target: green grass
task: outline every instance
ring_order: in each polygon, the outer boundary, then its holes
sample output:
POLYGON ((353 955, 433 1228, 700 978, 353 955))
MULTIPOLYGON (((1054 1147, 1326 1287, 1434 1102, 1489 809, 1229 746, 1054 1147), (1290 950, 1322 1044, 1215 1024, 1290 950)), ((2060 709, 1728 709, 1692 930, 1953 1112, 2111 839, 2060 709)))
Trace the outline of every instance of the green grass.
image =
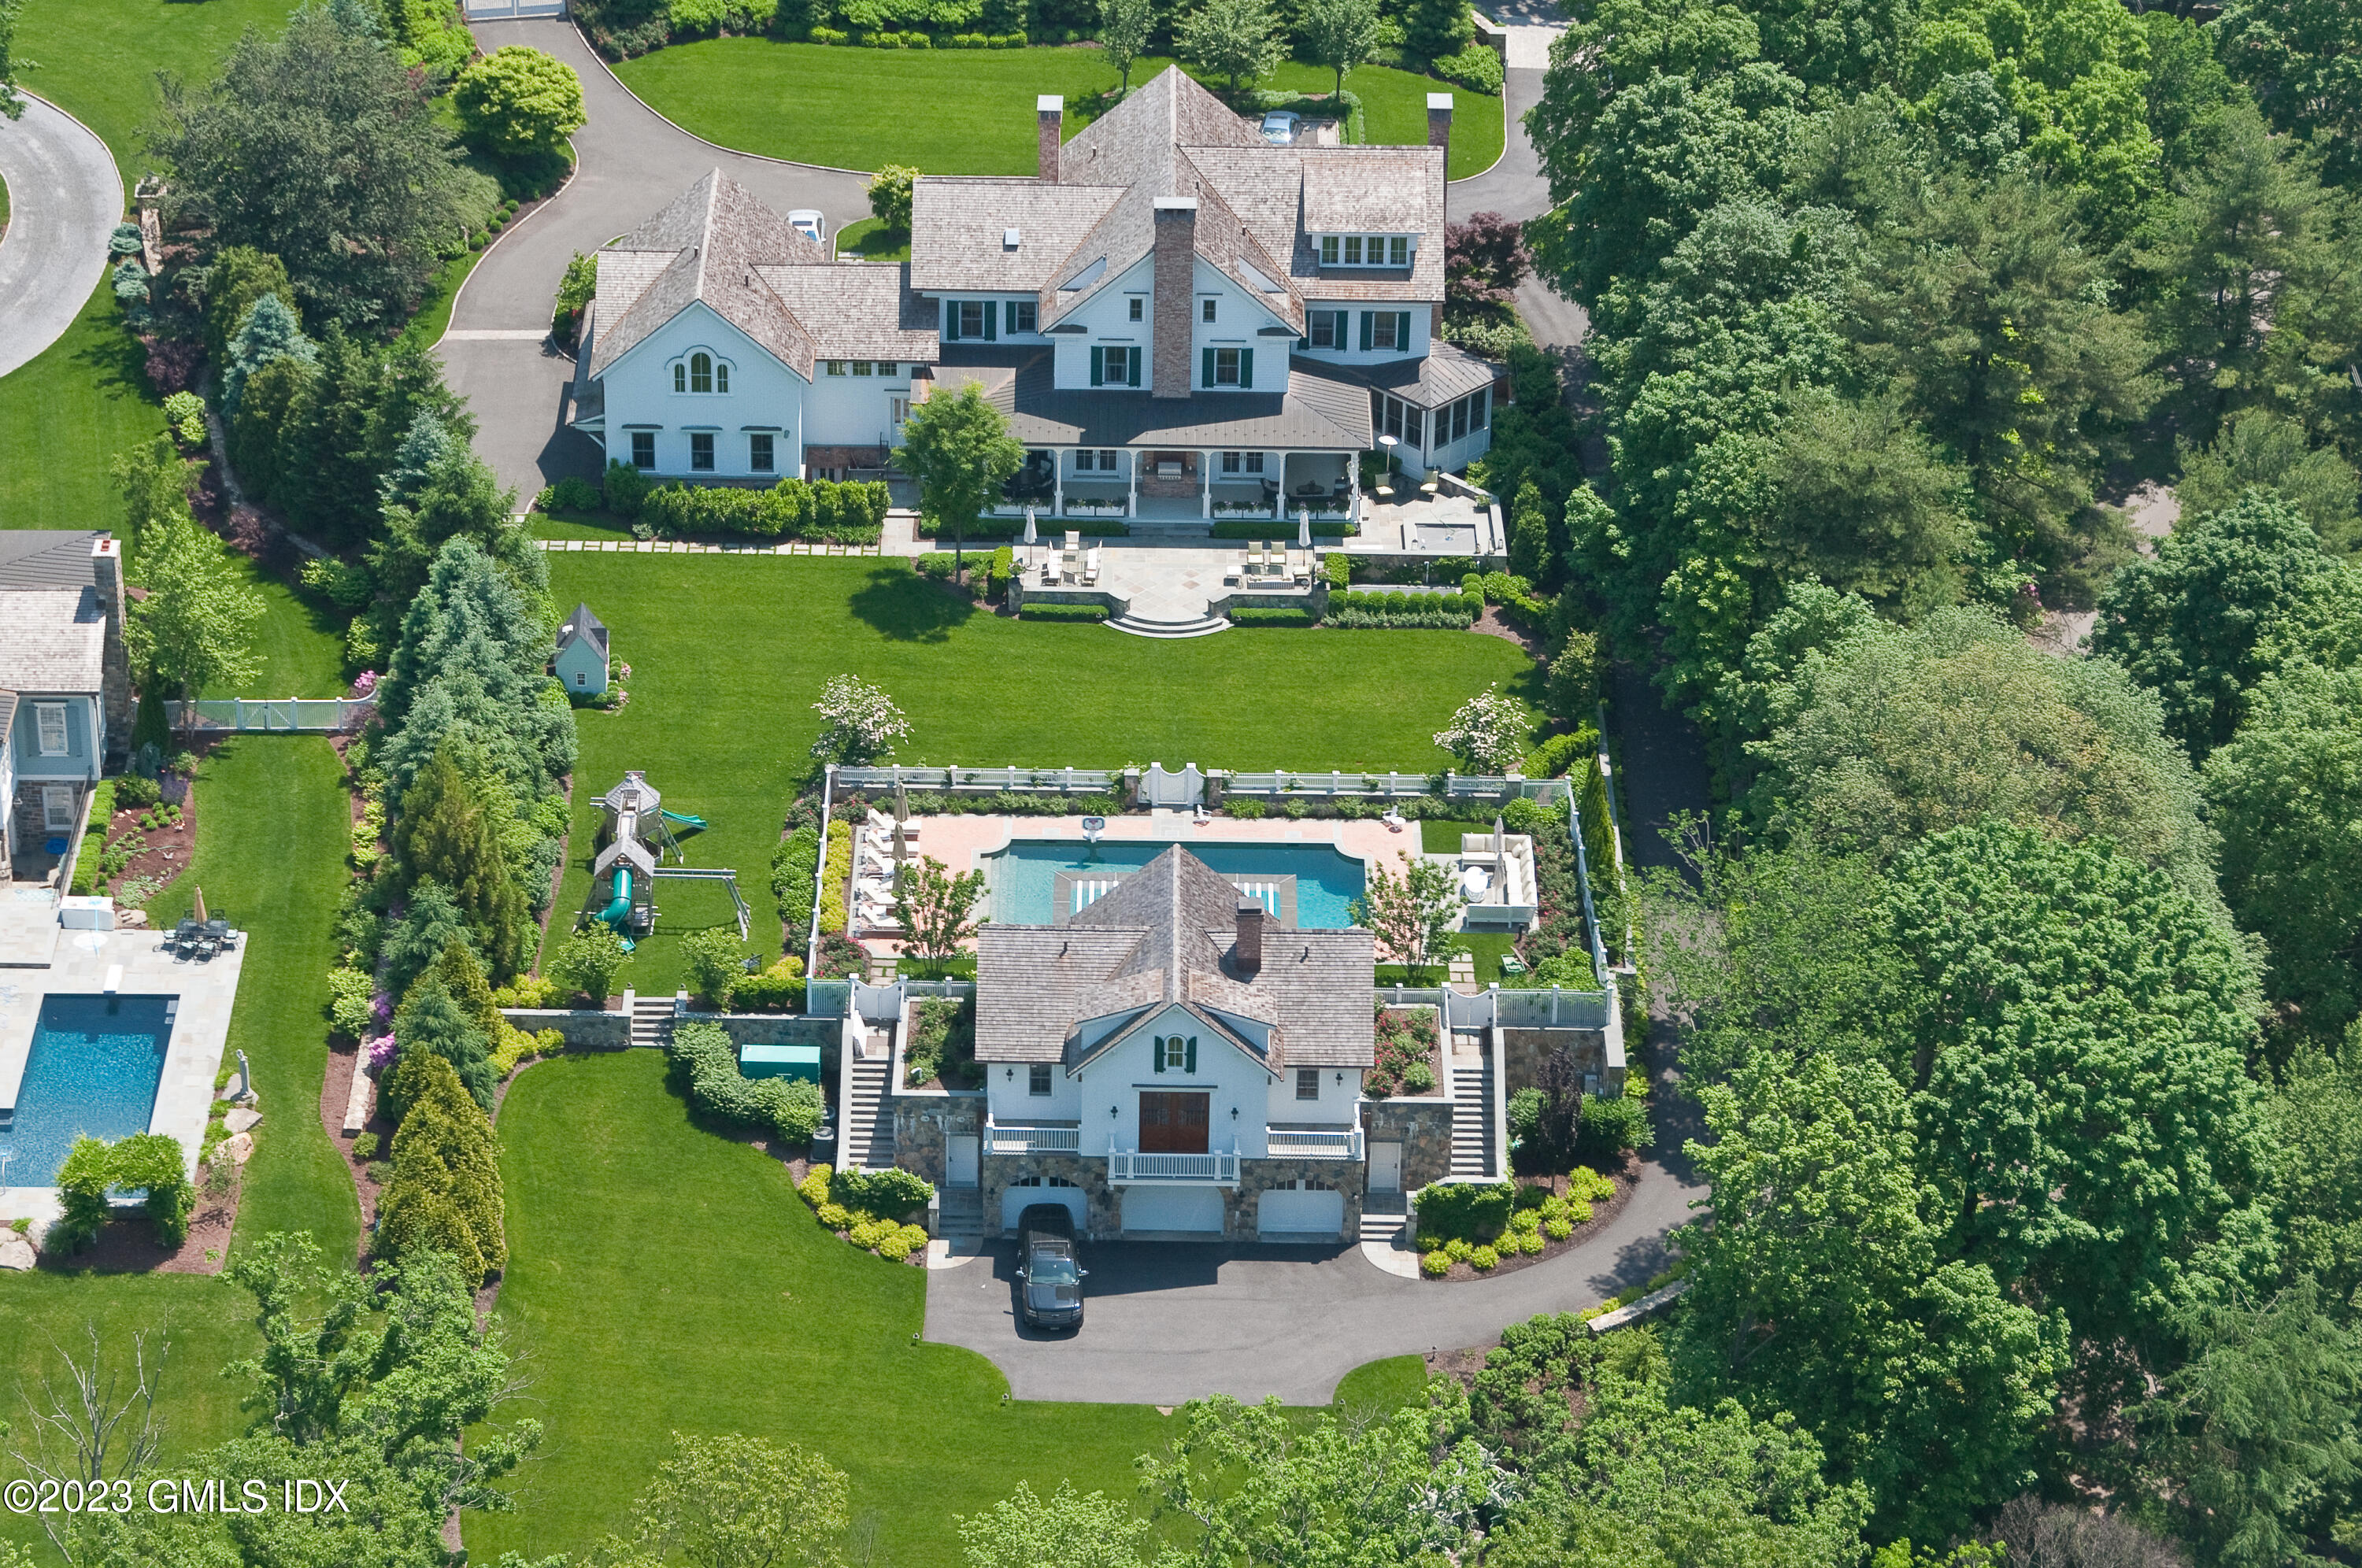
POLYGON ((21 84, 66 108, 106 141, 121 170, 127 190, 147 167, 140 135, 160 105, 155 74, 169 72, 196 85, 211 81, 220 60, 248 27, 278 30, 298 0, 208 0, 203 5, 175 0, 38 0, 25 7, 16 39, 16 54, 39 65, 20 71, 21 84))
POLYGON ((94 291, 86 305, 63 336, 44 352, 0 380, 0 526, 28 528, 119 527, 123 509, 110 469, 118 455, 163 430, 161 412, 146 379, 144 350, 121 325, 117 304, 98 263, 93 262, 94 291))
POLYGON ((843 259, 898 263, 911 259, 911 245, 909 233, 887 229, 881 220, 872 217, 860 220, 840 230, 835 240, 836 254, 843 259))
POLYGON ((670 1432, 743 1433, 808 1445, 851 1475, 853 1514, 877 1513, 881 1560, 913 1568, 961 1561, 953 1516, 980 1511, 1026 1480, 1045 1496, 1062 1479, 1130 1500, 1133 1455, 1160 1447, 1166 1422, 1147 1407, 1004 1402, 1006 1379, 984 1359, 961 1349, 915 1342, 923 1317, 924 1273, 859 1253, 821 1231, 778 1165, 756 1151, 692 1127, 656 1052, 558 1057, 529 1068, 511 1088, 500 1121, 512 1262, 498 1302, 535 1378, 528 1410, 547 1425, 541 1458, 526 1466, 526 1494, 516 1515, 469 1515, 464 1524, 470 1556, 488 1563, 505 1551, 580 1551, 621 1522, 634 1496, 669 1451, 670 1432))
POLYGON ((1463 835, 1468 833, 1489 834, 1492 827, 1488 822, 1438 818, 1420 820, 1421 852, 1431 855, 1460 853, 1463 835))
POLYGON ((405 326, 399 339, 405 346, 431 347, 439 340, 447 328, 461 286, 490 247, 489 243, 483 250, 469 249, 450 260, 438 271, 417 312, 405 326))
MULTIPOLYGON (((585 601, 613 631, 614 657, 635 668, 621 712, 582 710, 571 857, 552 924, 561 933, 588 896, 597 799, 628 768, 644 768, 671 810, 705 815, 713 830, 685 840, 691 866, 736 867, 767 957, 780 941, 767 875, 782 809, 796 790, 818 720, 810 706, 829 677, 849 672, 881 684, 908 712, 913 727, 899 756, 910 762, 1109 767, 1161 760, 1168 766, 1372 769, 1425 773, 1449 764, 1430 737, 1465 699, 1493 680, 1534 700, 1532 665, 1507 641, 1453 631, 1319 632, 1165 642, 1127 636, 1097 625, 1017 622, 958 602, 899 562, 868 558, 641 557, 579 552, 551 556, 553 593, 563 605, 585 601)), ((731 918, 722 889, 671 882, 658 887, 664 916, 623 979, 642 993, 669 993, 679 982, 678 937, 731 918)))
POLYGON ((1368 1363, 1349 1372, 1338 1384, 1333 1403, 1347 1410, 1374 1408, 1389 1411, 1421 1403, 1427 1378, 1423 1358, 1414 1353, 1368 1363))
POLYGON ((344 883, 349 818, 338 760, 325 738, 248 735, 226 741, 210 755, 198 775, 197 841, 193 867, 150 904, 151 923, 169 924, 187 912, 196 887, 204 889, 209 911, 224 915, 249 934, 226 1052, 247 1051, 266 1119, 246 1174, 236 1240, 239 1245, 272 1230, 308 1230, 330 1256, 351 1256, 359 1240, 359 1211, 348 1172, 320 1123, 317 1108, 327 1061, 324 976, 334 962, 333 914, 344 883))
MULTIPOLYGON (((660 113, 706 139, 752 152, 863 171, 895 161, 938 174, 1032 174, 1038 158, 1032 102, 1038 94, 1063 93, 1069 105, 1069 131, 1079 127, 1083 103, 1117 85, 1118 76, 1096 47, 981 50, 885 50, 738 38, 705 40, 665 48, 614 67, 624 83, 660 113)), ((1425 95, 1451 84, 1386 67, 1366 66, 1348 75, 1348 88, 1364 99, 1368 138, 1374 143, 1425 144, 1425 95)), ((1499 157, 1507 129, 1503 102, 1451 86, 1460 100, 1449 174, 1456 179, 1480 172, 1499 157)), ((1263 84, 1295 91, 1328 92, 1334 75, 1324 68, 1290 61, 1263 84)), ((1172 62, 1142 59, 1131 72, 1135 87, 1172 62)))

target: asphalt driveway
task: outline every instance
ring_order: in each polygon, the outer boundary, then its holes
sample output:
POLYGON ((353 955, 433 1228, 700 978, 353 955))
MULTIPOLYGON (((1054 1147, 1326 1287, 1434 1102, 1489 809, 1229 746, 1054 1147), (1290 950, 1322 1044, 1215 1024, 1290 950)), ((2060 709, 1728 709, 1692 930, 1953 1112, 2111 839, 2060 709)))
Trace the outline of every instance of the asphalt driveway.
POLYGON ((21 119, 0 119, 0 176, 9 191, 9 215, 5 237, 0 237, 0 374, 6 374, 37 357, 62 336, 89 300, 107 265, 107 240, 125 211, 125 188, 112 153, 98 136, 56 105, 27 93, 21 119))
POLYGON ((1326 1404, 1344 1373, 1374 1359, 1486 1343, 1507 1325, 1546 1312, 1580 1310, 1661 1271, 1671 1260, 1664 1235, 1691 1218, 1689 1204, 1705 1195, 1691 1177, 1651 1161, 1632 1198, 1600 1235, 1540 1264, 1488 1279, 1440 1284, 1390 1276, 1366 1261, 1357 1244, 1301 1246, 1141 1242, 1085 1243, 1087 1320, 1080 1331, 1046 1333, 1022 1327, 1015 1315, 1014 1244, 997 1243, 982 1256, 928 1275, 925 1339, 977 1350, 1001 1368, 1019 1399, 1173 1404, 1220 1393, 1255 1402, 1274 1393, 1291 1404, 1326 1404))
POLYGON ((778 211, 811 206, 827 214, 833 232, 868 215, 865 176, 723 150, 677 128, 624 89, 566 20, 475 23, 471 28, 484 51, 516 44, 539 50, 568 62, 581 79, 589 123, 573 137, 578 170, 561 193, 502 237, 466 280, 439 349, 450 385, 469 399, 480 426, 476 448, 507 486, 518 487, 522 505, 543 485, 570 473, 595 474, 602 461, 595 444, 564 426, 574 361, 546 340, 556 290, 573 254, 590 251, 644 221, 716 166, 778 211))

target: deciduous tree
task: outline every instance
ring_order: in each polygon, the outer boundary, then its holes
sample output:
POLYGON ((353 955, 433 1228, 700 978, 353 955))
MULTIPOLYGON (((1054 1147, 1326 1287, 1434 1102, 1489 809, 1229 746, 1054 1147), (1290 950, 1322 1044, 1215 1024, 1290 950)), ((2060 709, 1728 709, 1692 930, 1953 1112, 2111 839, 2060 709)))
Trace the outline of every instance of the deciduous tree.
POLYGON ((1098 0, 1099 28, 1098 40, 1106 63, 1120 72, 1120 95, 1128 96, 1130 71, 1147 48, 1153 23, 1153 6, 1150 0, 1098 0))
POLYGON ((211 686, 248 682, 260 668, 254 648, 255 632, 266 611, 259 592, 243 581, 221 539, 184 515, 168 521, 147 540, 138 569, 149 595, 132 603, 126 631, 130 657, 151 693, 192 701, 211 686))
POLYGON ((1370 61, 1378 47, 1380 15, 1376 0, 1308 0, 1298 12, 1297 30, 1308 61, 1332 69, 1341 105, 1345 76, 1350 71, 1370 61))
POLYGON ((964 944, 972 941, 981 922, 971 917, 986 884, 982 871, 955 874, 932 856, 921 856, 915 865, 903 867, 892 906, 896 922, 905 932, 905 949, 915 957, 936 962, 956 956, 964 944))
POLYGON ((850 674, 832 678, 825 685, 820 701, 811 705, 822 716, 825 727, 813 743, 811 755, 823 761, 853 766, 865 765, 892 756, 896 743, 909 734, 910 722, 883 689, 850 674))
POLYGON ((1372 932, 1378 949, 1409 968, 1416 984, 1444 946, 1459 911, 1458 889, 1449 871, 1437 863, 1419 857, 1410 859, 1399 876, 1381 863, 1372 861, 1366 871, 1364 894, 1350 905, 1352 922, 1372 932))
POLYGON ((966 1568, 1140 1568, 1148 1525, 1125 1506, 1097 1492, 1080 1496, 1065 1481, 1045 1499, 1021 1480, 1013 1493, 986 1511, 959 1520, 966 1568))
POLYGON ((1242 79, 1259 80, 1275 68, 1285 54, 1278 19, 1266 0, 1205 0, 1183 15, 1175 30, 1175 45, 1181 57, 1212 75, 1224 76, 1232 94, 1239 90, 1242 79))
MULTIPOLYGON (((958 569, 965 532, 999 494, 1002 484, 1024 464, 1026 448, 1008 434, 1006 418, 983 397, 982 389, 971 381, 955 395, 937 393, 913 408, 904 428, 904 445, 898 450, 897 464, 921 482, 922 510, 940 530, 949 528, 955 542, 955 570, 958 569)), ((1224 3, 1254 4, 1257 0, 1220 0, 1224 3)))
POLYGON ((608 1538, 595 1559, 616 1568, 651 1568, 677 1560, 709 1568, 833 1568, 847 1521, 848 1478, 820 1455, 800 1446, 738 1435, 701 1437, 675 1432, 674 1452, 633 1505, 629 1536, 608 1538))
POLYGON ((538 50, 509 44, 479 58, 460 71, 453 85, 452 101, 463 134, 472 147, 500 157, 550 155, 560 151, 566 138, 588 123, 579 78, 571 66, 538 50))

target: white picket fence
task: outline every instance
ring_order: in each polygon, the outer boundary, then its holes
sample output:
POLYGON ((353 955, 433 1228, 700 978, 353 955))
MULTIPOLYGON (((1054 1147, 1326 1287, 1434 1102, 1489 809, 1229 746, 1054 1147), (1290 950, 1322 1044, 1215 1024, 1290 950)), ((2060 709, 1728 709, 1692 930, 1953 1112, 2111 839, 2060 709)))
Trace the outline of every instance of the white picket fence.
POLYGON ((564 0, 463 0, 464 17, 468 23, 562 17, 567 9, 564 0))
POLYGON ((1121 785, 1121 775, 1105 770, 1072 768, 979 768, 890 766, 887 767, 838 767, 833 770, 836 786, 843 790, 873 793, 900 786, 907 790, 935 792, 1050 792, 1074 794, 1111 792, 1121 785))
MULTIPOLYGON (((1551 803, 1567 796, 1567 780, 1516 777, 1277 770, 1264 772, 1201 770, 1193 763, 1170 771, 1158 762, 1137 775, 1144 801, 1153 805, 1184 808, 1201 802, 1208 783, 1220 781, 1225 794, 1256 798, 1409 800, 1440 792, 1445 799, 1496 805, 1521 797, 1551 803)), ((895 789, 929 792, 999 792, 1071 795, 1116 793, 1124 788, 1128 775, 1119 771, 1067 767, 988 767, 886 766, 833 767, 833 783, 838 790, 873 794, 895 789)))
MULTIPOLYGON (((1306 796, 1395 800, 1423 796, 1435 791, 1436 778, 1429 775, 1373 774, 1276 770, 1269 772, 1236 772, 1226 774, 1225 794, 1263 797, 1306 796)), ((1550 803, 1564 797, 1569 790, 1564 779, 1444 774, 1440 791, 1446 799, 1499 802, 1522 797, 1550 803)))
POLYGON ((164 705, 168 726, 176 733, 197 732, 345 733, 357 728, 375 709, 375 697, 361 698, 261 700, 258 699, 201 700, 193 704, 169 701, 164 705))
POLYGON ((1417 988, 1391 986, 1376 988, 1376 998, 1384 1006, 1440 1006, 1448 1030, 1473 1032, 1485 1027, 1606 1029, 1617 1015, 1616 991, 1587 991, 1550 988, 1490 988, 1471 996, 1447 988, 1417 988))

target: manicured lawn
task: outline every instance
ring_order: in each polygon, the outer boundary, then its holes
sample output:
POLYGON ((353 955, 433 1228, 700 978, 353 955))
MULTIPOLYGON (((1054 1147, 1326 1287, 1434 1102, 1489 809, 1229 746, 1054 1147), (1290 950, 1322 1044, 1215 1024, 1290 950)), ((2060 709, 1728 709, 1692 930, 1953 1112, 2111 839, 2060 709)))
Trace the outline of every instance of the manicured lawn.
MULTIPOLYGON (((553 591, 565 608, 583 600, 611 627, 615 658, 633 667, 628 704, 618 713, 582 710, 571 857, 552 927, 561 935, 588 894, 590 850, 600 816, 594 801, 631 767, 645 770, 670 810, 704 815, 713 830, 685 840, 692 867, 735 867, 767 955, 780 940, 767 876, 783 808, 796 791, 819 721, 810 706, 829 677, 847 672, 881 684, 908 712, 913 728, 899 756, 910 762, 1103 767, 1194 761, 1204 767, 1390 769, 1423 774, 1450 765, 1430 738, 1459 704, 1494 680, 1533 700, 1531 663, 1506 640, 1451 631, 1281 632, 1161 643, 1091 625, 1023 623, 960 603, 899 561, 867 558, 655 557, 576 552, 551 556, 553 591)), ((659 882, 660 925, 624 976, 641 993, 669 993, 678 982, 677 937, 730 918, 721 889, 659 882)))
POLYGON ((433 346, 447 329, 460 288, 485 251, 469 249, 446 263, 434 280, 418 311, 404 326, 400 339, 404 345, 433 346))
POLYGON ((1424 1359, 1415 1353, 1367 1363, 1347 1374, 1340 1382, 1332 1402, 1346 1411, 1372 1408, 1388 1411, 1420 1403, 1427 1380, 1424 1359))
POLYGON ((358 1242, 359 1213, 349 1175, 318 1120, 318 1103, 327 1059, 324 977, 334 962, 333 919, 343 883, 349 820, 338 761, 326 740, 318 737, 244 735, 224 743, 209 756, 198 776, 198 835, 193 866, 150 905, 151 923, 169 924, 187 912, 196 887, 204 889, 208 908, 249 933, 227 1050, 245 1049, 254 1070, 264 1121, 247 1177, 234 1243, 242 1244, 271 1230, 309 1230, 330 1256, 350 1256, 358 1242))
POLYGON ((110 470, 116 457, 163 429, 162 415, 146 381, 144 350, 122 327, 115 295, 93 262, 94 293, 72 327, 43 353, 0 380, 0 527, 61 528, 120 527, 122 507, 110 470))
POLYGON ((547 1425, 541 1458, 526 1466, 529 1493, 515 1515, 469 1515, 466 1540, 473 1560, 489 1563, 503 1552, 580 1551, 621 1522, 634 1496, 669 1451, 671 1432, 746 1433, 812 1447, 852 1476, 852 1513, 878 1515, 878 1560, 911 1568, 961 1561, 953 1516, 982 1510, 1024 1480, 1046 1496, 1061 1479, 1131 1500, 1133 1455, 1159 1448, 1166 1424, 1151 1408, 1008 1402, 1002 1375, 971 1352, 922 1342, 924 1273, 858 1253, 821 1231, 778 1164, 751 1149, 692 1127, 655 1052, 561 1057, 529 1067, 510 1089, 500 1121, 512 1263, 498 1302, 534 1376, 528 1409, 547 1425))
MULTIPOLYGON (((981 50, 886 50, 742 39, 708 39, 663 49, 615 67, 624 84, 668 118, 712 141, 761 154, 863 171, 895 161, 939 174, 1032 174, 1037 164, 1032 103, 1037 94, 1061 93, 1067 100, 1069 133, 1079 128, 1082 102, 1116 85, 1119 77, 1096 47, 981 50)), ((1506 128, 1502 101, 1390 68, 1368 65, 1348 76, 1348 88, 1363 97, 1372 142, 1425 144, 1425 94, 1448 89, 1459 97, 1450 173, 1455 179, 1480 172, 1499 157, 1506 128)), ((1264 84, 1309 92, 1329 92, 1334 78, 1325 68, 1290 61, 1264 84)), ((1131 73, 1136 87, 1172 61, 1142 59, 1131 73)))
POLYGON ((106 141, 122 171, 127 191, 147 167, 140 136, 160 105, 155 76, 158 72, 171 72, 194 85, 210 82, 222 58, 248 26, 276 31, 298 0, 210 0, 201 5, 177 0, 39 0, 24 8, 16 40, 16 54, 39 65, 21 72, 21 84, 66 108, 106 141))
POLYGON ((910 239, 908 235, 888 230, 879 219, 873 217, 860 220, 839 231, 835 243, 836 253, 841 259, 889 262, 904 261, 910 259, 910 239))

